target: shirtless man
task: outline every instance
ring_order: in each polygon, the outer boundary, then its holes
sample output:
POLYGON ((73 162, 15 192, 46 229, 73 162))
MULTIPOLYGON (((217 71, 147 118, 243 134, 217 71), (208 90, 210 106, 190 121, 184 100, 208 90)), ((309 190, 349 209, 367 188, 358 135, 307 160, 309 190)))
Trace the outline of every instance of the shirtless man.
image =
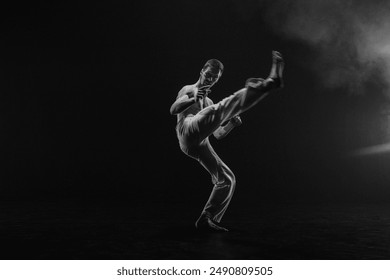
POLYGON ((222 63, 215 59, 208 60, 202 69, 198 81, 194 84, 184 86, 179 92, 175 102, 171 106, 170 113, 177 116, 176 132, 181 150, 188 156, 196 160, 210 173, 214 186, 210 196, 200 216, 195 224, 197 229, 210 231, 228 231, 227 229, 218 225, 230 202, 235 188, 236 182, 234 174, 219 157, 210 144, 208 137, 212 134, 218 139, 225 137, 234 127, 242 124, 240 114, 251 108, 270 93, 283 87, 283 77, 284 62, 280 52, 272 51, 272 66, 268 78, 251 78, 246 81, 245 87, 215 104, 208 96, 211 92, 211 88, 219 79, 223 73, 224 67, 222 63))

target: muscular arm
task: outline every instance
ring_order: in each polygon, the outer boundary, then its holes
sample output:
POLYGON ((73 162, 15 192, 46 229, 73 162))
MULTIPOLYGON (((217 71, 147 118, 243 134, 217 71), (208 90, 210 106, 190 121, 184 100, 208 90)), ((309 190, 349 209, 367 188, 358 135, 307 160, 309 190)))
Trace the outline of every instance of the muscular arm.
POLYGON ((187 87, 183 87, 180 91, 176 100, 172 105, 170 109, 170 113, 173 115, 176 115, 182 112, 195 103, 195 99, 194 95, 187 87))

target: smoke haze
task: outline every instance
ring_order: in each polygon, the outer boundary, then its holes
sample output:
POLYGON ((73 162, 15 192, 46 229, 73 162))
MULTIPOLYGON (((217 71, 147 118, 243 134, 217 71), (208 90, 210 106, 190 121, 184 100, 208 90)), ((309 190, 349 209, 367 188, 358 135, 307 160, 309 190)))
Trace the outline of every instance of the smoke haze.
POLYGON ((242 10, 258 8, 262 17, 274 30, 279 35, 292 40, 300 40, 315 48, 318 56, 312 59, 312 68, 316 70, 323 84, 329 88, 346 88, 350 94, 365 94, 371 85, 378 85, 380 90, 389 97, 390 75, 390 5, 389 1, 378 0, 370 1, 344 0, 248 0, 237 2, 242 10))

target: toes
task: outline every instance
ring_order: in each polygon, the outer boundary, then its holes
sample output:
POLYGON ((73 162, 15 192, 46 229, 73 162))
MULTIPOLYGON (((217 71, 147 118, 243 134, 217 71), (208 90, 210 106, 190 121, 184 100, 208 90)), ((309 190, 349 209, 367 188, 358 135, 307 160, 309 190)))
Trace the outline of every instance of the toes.
POLYGON ((226 232, 229 231, 225 228, 221 227, 217 225, 211 221, 209 221, 209 227, 215 231, 221 231, 219 232, 223 231, 226 232))
POLYGON ((277 51, 272 51, 272 54, 276 56, 281 56, 281 53, 277 51))
POLYGON ((228 229, 214 225, 210 227, 211 230, 219 232, 228 232, 228 229))
POLYGON ((228 232, 228 229, 221 227, 215 224, 210 220, 209 219, 205 219, 205 220, 196 223, 196 228, 201 231, 212 232, 228 232))
POLYGON ((278 61, 282 61, 283 59, 281 53, 280 53, 277 51, 272 51, 273 58, 278 61))

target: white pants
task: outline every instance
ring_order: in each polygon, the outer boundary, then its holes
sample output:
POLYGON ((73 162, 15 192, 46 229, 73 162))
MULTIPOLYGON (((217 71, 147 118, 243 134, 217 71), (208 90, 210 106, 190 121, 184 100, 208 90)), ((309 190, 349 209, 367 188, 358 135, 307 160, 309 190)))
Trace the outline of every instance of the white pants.
POLYGON ((205 108, 197 113, 196 115, 187 117, 182 123, 177 126, 177 133, 180 146, 183 152, 189 156, 195 159, 210 173, 214 186, 210 196, 203 210, 213 221, 220 222, 230 202, 234 192, 236 184, 235 175, 219 157, 210 144, 208 137, 223 123, 249 109, 265 96, 264 91, 260 88, 254 88, 248 87, 240 90, 219 102, 205 108))

